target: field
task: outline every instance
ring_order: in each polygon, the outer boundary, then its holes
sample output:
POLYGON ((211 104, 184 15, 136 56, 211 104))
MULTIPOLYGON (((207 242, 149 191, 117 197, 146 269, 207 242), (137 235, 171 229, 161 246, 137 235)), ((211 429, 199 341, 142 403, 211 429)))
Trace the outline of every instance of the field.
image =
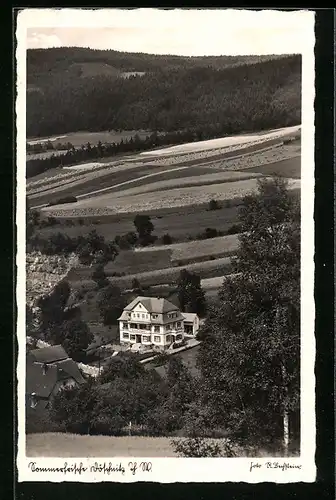
MULTIPOLYGON (((112 193, 104 194, 79 201, 73 204, 68 204, 64 206, 49 207, 43 210, 49 214, 55 216, 61 216, 84 217, 87 215, 104 215, 116 213, 136 213, 168 207, 180 207, 194 205, 200 203, 206 203, 214 198, 218 200, 229 200, 242 197, 256 190, 257 186, 257 179, 249 179, 234 182, 230 182, 184 188, 179 188, 162 191, 146 193, 146 195, 118 196, 112 193)), ((300 185, 300 180, 289 179, 289 189, 297 189, 300 185)))
POLYGON ((149 437, 129 436, 116 437, 108 436, 89 436, 59 433, 44 433, 40 434, 28 434, 26 438, 26 455, 30 457, 42 456, 45 457, 147 457, 177 457, 171 444, 171 439, 167 437, 163 437, 153 438, 149 437))
MULTIPOLYGON (((227 257, 217 259, 208 260, 191 264, 157 269, 150 271, 144 271, 124 276, 115 276, 111 278, 112 282, 124 290, 132 288, 132 282, 134 278, 138 279, 143 287, 150 286, 159 285, 176 282, 182 269, 187 269, 192 272, 197 273, 202 279, 220 276, 232 273, 231 259, 227 257)), ((71 269, 67 277, 73 288, 81 288, 84 283, 86 287, 94 284, 91 279, 92 271, 90 268, 84 268, 79 267, 71 269)), ((104 269, 108 277, 115 273, 116 268, 113 263, 109 263, 104 269)))
MULTIPOLYGON (((259 134, 243 135, 233 136, 215 139, 184 144, 170 147, 155 151, 156 155, 182 154, 190 152, 218 149, 225 147, 245 144, 257 141, 258 140, 267 140, 276 138, 280 138, 291 133, 297 134, 300 130, 300 126, 296 126, 272 131, 262 134, 262 138, 259 134)), ((150 155, 151 153, 144 152, 142 155, 150 155)))
POLYGON ((108 143, 119 142, 123 139, 129 139, 137 134, 138 134, 140 138, 144 138, 150 135, 151 131, 135 130, 128 131, 112 131, 90 132, 75 132, 57 136, 27 138, 27 142, 30 144, 36 144, 50 141, 53 142, 58 142, 65 143, 70 142, 75 147, 79 147, 90 142, 91 145, 95 145, 100 141, 103 143, 108 143))
MULTIPOLYGON (((238 235, 235 234, 226 236, 213 238, 204 240, 201 240, 162 246, 158 247, 156 253, 169 252, 171 253, 171 262, 176 263, 180 261, 191 262, 200 259, 206 260, 213 256, 221 256, 233 254, 237 249, 239 244, 238 235)), ((135 254, 149 254, 155 258, 155 255, 153 249, 146 248, 140 249, 135 254)))
MULTIPOLYGON (((33 206, 40 206, 67 194, 77 196, 77 203, 42 208, 43 213, 59 218, 59 224, 38 231, 45 238, 58 231, 64 232, 70 236, 87 235, 93 228, 110 242, 117 236, 135 230, 133 220, 136 213, 147 213, 152 220, 157 241, 153 246, 132 251, 121 251, 115 261, 105 265, 105 271, 110 280, 125 291, 131 288, 133 279, 137 278, 143 287, 174 286, 182 269, 186 268, 200 275, 207 297, 214 297, 221 285, 224 276, 232 273, 231 256, 238 248, 238 235, 233 235, 201 240, 198 236, 209 227, 225 233, 238 223, 238 212, 242 197, 256 190, 258 178, 262 176, 281 175, 288 178, 289 188, 296 191, 300 190, 301 164, 300 126, 263 133, 237 136, 159 149, 151 152, 124 156, 109 162, 86 163, 65 169, 56 169, 54 173, 29 180, 27 187, 28 195, 33 206), (163 235, 168 233, 173 239, 172 245, 161 245, 163 235), (221 209, 210 211, 208 204, 211 199, 217 200, 221 209)), ((77 266, 70 271, 68 278, 73 288, 93 295, 92 269, 77 266)), ((88 306, 88 320, 99 321, 92 301, 92 312, 88 306)), ((65 138, 71 142, 69 133, 65 138)), ((101 133, 98 139, 104 142, 101 133)), ((82 135, 80 141, 88 139, 82 135)))
POLYGON ((301 177, 301 159, 300 155, 292 158, 277 162, 259 166, 249 169, 244 172, 253 172, 258 173, 263 175, 287 177, 291 178, 300 179, 301 177))

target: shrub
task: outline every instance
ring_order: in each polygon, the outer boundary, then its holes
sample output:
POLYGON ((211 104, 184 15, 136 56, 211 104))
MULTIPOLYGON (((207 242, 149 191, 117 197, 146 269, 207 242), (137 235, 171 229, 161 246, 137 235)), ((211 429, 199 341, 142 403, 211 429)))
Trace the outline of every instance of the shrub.
POLYGON ((227 235, 236 234, 241 232, 241 225, 239 224, 233 224, 232 227, 231 225, 227 231, 227 235))
POLYGON ((48 206, 52 206, 61 204, 72 203, 77 202, 77 198, 74 196, 65 196, 67 197, 63 197, 50 202, 49 202, 48 206))
POLYGON ((217 200, 212 199, 209 201, 209 205, 208 208, 210 211, 217 210, 220 208, 218 203, 217 200))
POLYGON ((172 241, 173 241, 171 236, 167 233, 165 234, 164 234, 162 238, 162 242, 164 245, 168 245, 172 243, 172 241))
POLYGON ((216 229, 214 228, 206 228, 205 232, 204 233, 206 239, 211 238, 217 237, 218 235, 218 233, 216 229))

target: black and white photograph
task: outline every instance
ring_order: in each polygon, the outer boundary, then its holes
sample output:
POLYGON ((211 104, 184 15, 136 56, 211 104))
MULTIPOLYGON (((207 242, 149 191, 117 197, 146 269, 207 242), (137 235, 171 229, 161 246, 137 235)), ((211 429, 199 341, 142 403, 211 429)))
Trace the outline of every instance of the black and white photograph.
POLYGON ((17 202, 18 404, 19 448, 17 460, 20 481, 146 481, 169 482, 183 481, 310 482, 315 481, 314 316, 314 13, 296 10, 172 9, 31 9, 22 9, 17 20, 17 202))

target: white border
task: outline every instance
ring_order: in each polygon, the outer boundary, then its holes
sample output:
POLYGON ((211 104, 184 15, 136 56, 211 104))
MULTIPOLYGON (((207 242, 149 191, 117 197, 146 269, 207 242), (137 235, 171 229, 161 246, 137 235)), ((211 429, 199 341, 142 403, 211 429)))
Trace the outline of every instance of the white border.
MULTIPOLYGON (((173 458, 84 458, 69 458, 25 457, 25 288, 26 284, 25 267, 25 206, 26 80, 26 31, 28 27, 85 26, 106 27, 109 16, 114 16, 115 10, 47 9, 24 9, 18 14, 17 29, 17 99, 16 103, 17 127, 17 209, 16 217, 17 229, 17 300, 18 308, 17 333, 19 348, 17 371, 18 387, 18 426, 19 430, 17 464, 19 481, 49 481, 56 482, 67 481, 90 482, 110 481, 123 482, 146 481, 167 483, 172 482, 235 482, 242 481, 252 483, 264 481, 279 483, 296 482, 313 482, 317 474, 314 460, 316 431, 315 424, 315 378, 314 374, 315 352, 314 324, 315 318, 314 293, 314 95, 314 12, 298 11, 287 12, 267 11, 280 16, 298 16, 301 30, 302 76, 302 157, 301 198, 302 202, 301 265, 301 457, 284 459, 274 458, 251 460, 261 464, 261 468, 250 471, 251 459, 239 458, 195 459, 173 458), (32 472, 31 462, 35 462, 37 467, 66 467, 81 464, 89 469, 81 474, 68 472, 32 472), (120 465, 126 472, 96 473, 89 470, 95 461, 116 466, 120 465), (143 461, 152 463, 152 472, 143 472, 138 468, 134 475, 129 466, 130 461, 139 463, 143 461), (267 468, 267 462, 275 462, 301 468, 267 468)), ((236 13, 238 22, 241 15, 265 15, 265 11, 258 13, 251 11, 228 11, 236 13)), ((284 53, 279 45, 279 52, 273 49, 272 53, 284 53)), ((232 46, 226 53, 234 55, 232 46)))

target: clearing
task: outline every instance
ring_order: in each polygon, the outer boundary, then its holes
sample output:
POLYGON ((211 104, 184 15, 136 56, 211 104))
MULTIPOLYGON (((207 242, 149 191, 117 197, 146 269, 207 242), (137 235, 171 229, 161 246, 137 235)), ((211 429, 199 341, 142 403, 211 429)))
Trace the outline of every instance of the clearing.
POLYGON ((107 131, 93 132, 81 131, 68 133, 64 135, 44 137, 27 138, 27 142, 32 145, 50 141, 53 142, 60 142, 65 143, 70 142, 75 147, 79 147, 90 142, 91 145, 96 145, 99 141, 103 143, 108 143, 119 142, 122 140, 129 139, 137 134, 141 138, 147 138, 151 133, 150 131, 138 130, 123 130, 121 131, 107 131))

